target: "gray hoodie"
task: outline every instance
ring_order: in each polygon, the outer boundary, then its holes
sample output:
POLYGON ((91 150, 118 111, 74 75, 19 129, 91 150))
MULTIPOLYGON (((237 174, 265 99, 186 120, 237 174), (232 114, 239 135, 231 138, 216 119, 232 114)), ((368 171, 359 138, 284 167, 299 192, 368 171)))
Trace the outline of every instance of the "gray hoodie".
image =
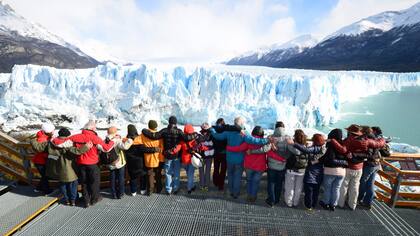
MULTIPOLYGON (((291 155, 300 155, 301 153, 300 151, 296 149, 293 145, 288 144, 287 141, 292 138, 291 137, 285 134, 285 129, 280 127, 275 129, 273 134, 272 137, 276 138, 276 140, 275 144, 276 148, 275 152, 279 155, 283 157, 287 160, 291 155)), ((277 160, 268 156, 268 167, 269 169, 278 170, 284 170, 287 162, 283 161, 277 160)), ((250 152, 253 154, 257 154, 266 153, 270 151, 271 149, 271 144, 266 144, 268 145, 265 145, 259 149, 253 150, 250 152)))

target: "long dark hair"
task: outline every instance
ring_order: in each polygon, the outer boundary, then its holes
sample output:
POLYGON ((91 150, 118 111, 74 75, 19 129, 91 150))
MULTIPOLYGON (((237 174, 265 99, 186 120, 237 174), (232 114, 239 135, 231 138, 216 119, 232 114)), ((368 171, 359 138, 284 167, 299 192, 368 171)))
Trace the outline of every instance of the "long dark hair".
POLYGON ((307 137, 304 132, 304 131, 300 129, 296 129, 298 130, 295 130, 294 137, 295 142, 299 144, 306 145, 307 143, 307 137))
POLYGON ((137 137, 138 135, 139 137, 138 132, 136 128, 135 125, 131 124, 130 123, 127 127, 127 138, 133 139, 137 137))

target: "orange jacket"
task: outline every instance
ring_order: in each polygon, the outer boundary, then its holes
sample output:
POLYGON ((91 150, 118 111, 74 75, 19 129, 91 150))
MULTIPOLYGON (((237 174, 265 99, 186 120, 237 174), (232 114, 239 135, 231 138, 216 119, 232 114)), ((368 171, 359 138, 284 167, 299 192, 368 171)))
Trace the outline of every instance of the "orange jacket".
MULTIPOLYGON (((145 135, 141 134, 141 135, 135 138, 133 144, 134 145, 138 145, 142 144, 146 146, 147 147, 159 147, 161 150, 161 152, 151 153, 144 153, 144 158, 145 166, 149 168, 155 168, 159 166, 160 162, 164 162, 164 156, 162 152, 163 150, 163 141, 162 139, 154 140, 147 138, 145 135)), ((156 132, 158 131, 148 129, 152 132, 156 132)))

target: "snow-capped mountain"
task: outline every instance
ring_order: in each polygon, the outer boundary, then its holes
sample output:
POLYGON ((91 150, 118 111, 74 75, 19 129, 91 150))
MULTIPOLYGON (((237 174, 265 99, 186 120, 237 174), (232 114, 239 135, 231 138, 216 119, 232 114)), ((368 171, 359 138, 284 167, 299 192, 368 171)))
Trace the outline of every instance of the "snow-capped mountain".
POLYGON ((18 14, 8 5, 0 1, 0 46, 1 44, 0 55, 3 59, 0 65, 0 72, 10 72, 14 64, 37 64, 54 66, 60 68, 78 68, 93 67, 99 64, 97 61, 84 53, 78 48, 59 37, 53 34, 40 25, 30 22, 18 14))
POLYGON ((224 117, 227 122, 233 122, 234 117, 242 115, 250 126, 259 124, 265 128, 272 128, 277 120, 283 120, 290 127, 309 127, 317 125, 327 125, 337 120, 340 114, 340 105, 344 102, 386 91, 398 91, 404 86, 420 86, 420 73, 340 72, 296 70, 246 66, 188 66, 168 67, 144 65, 122 66, 108 63, 91 69, 67 70, 33 65, 15 66, 11 74, 0 74, 0 127, 7 131, 39 124, 49 119, 57 124, 79 129, 90 118, 99 119, 105 127, 109 122, 125 126, 129 123, 144 124, 150 119, 165 121, 171 115, 176 115, 181 124, 190 123, 197 126, 204 122, 213 122, 219 117, 224 117))
POLYGON ((279 50, 267 53, 251 63, 245 60, 231 60, 229 64, 237 64, 256 65, 283 68, 314 69, 331 70, 364 70, 379 71, 402 72, 413 72, 420 71, 420 2, 408 9, 400 11, 390 11, 378 14, 364 19, 343 28, 328 36, 324 40, 317 44, 300 51, 283 50, 279 50))
POLYGON ((318 40, 311 35, 302 35, 283 44, 275 44, 257 49, 258 50, 248 52, 243 54, 228 61, 226 64, 231 65, 257 65, 261 63, 260 60, 264 61, 269 60, 281 60, 285 58, 301 52, 305 49, 313 46, 317 44, 318 40))
POLYGON ((397 27, 410 26, 420 23, 420 2, 405 10, 399 11, 387 11, 361 20, 357 22, 350 25, 344 27, 339 30, 328 36, 323 40, 325 40, 341 36, 356 36, 361 34, 367 31, 374 30, 379 30, 383 32, 388 31, 392 29, 397 27))

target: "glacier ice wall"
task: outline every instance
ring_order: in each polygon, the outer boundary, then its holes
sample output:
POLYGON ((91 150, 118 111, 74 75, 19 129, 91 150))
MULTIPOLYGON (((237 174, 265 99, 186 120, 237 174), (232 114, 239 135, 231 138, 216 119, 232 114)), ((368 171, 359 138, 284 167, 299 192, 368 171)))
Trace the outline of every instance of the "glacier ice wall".
POLYGON ((147 123, 148 119, 166 120, 172 114, 176 115, 181 123, 190 123, 198 125, 205 121, 213 122, 219 117, 224 117, 230 124, 237 115, 245 117, 249 125, 260 125, 271 129, 276 120, 282 120, 292 127, 311 127, 317 125, 327 125, 336 121, 339 116, 340 103, 379 93, 383 91, 398 91, 404 86, 420 86, 420 73, 395 73, 328 71, 317 71, 238 66, 212 65, 200 66, 158 66, 148 65, 126 66, 107 64, 91 69, 65 70, 41 66, 29 65, 15 66, 11 74, 0 74, 0 124, 7 130, 38 124, 48 119, 60 124, 72 127, 80 127, 87 119, 95 118, 105 123, 147 123))

